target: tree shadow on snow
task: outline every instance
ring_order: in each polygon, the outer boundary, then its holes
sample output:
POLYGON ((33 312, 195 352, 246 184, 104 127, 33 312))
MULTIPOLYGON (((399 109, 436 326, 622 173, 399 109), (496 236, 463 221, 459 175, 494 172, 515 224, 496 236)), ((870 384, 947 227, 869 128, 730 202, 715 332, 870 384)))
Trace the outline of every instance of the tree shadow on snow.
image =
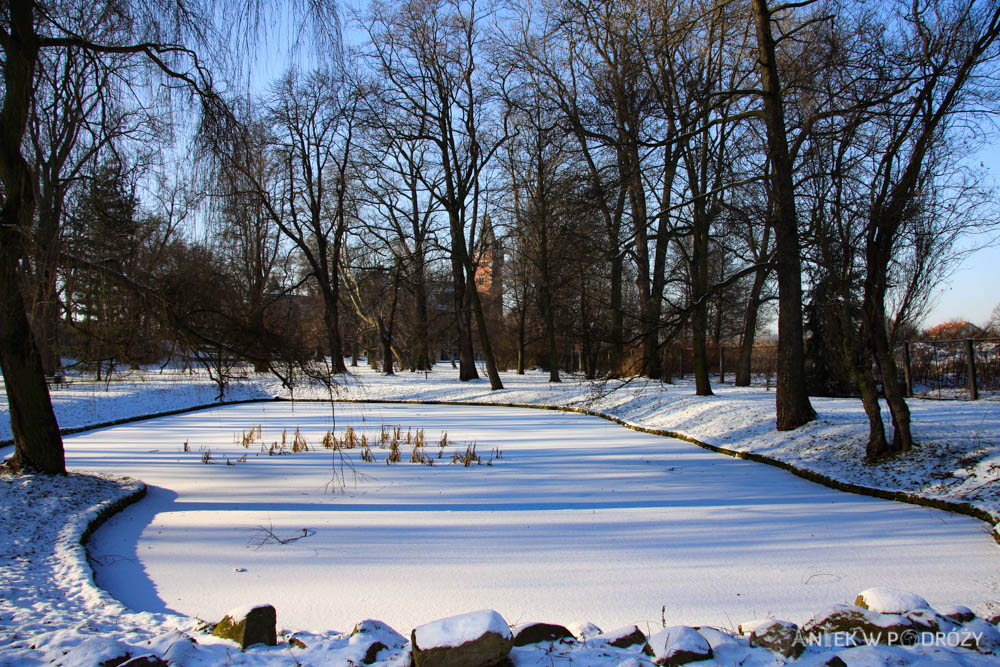
POLYGON ((92 535, 87 544, 88 558, 94 571, 95 583, 133 611, 178 614, 161 599, 153 582, 146 571, 138 555, 138 545, 141 535, 157 514, 170 510, 179 495, 175 491, 150 485, 144 498, 111 518, 92 535))

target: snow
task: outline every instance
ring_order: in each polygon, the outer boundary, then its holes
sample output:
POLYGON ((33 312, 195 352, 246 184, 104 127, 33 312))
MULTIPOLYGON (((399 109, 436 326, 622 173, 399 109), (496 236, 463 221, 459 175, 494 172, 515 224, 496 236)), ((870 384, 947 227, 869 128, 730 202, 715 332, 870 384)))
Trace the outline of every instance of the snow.
POLYGON ((1000 580, 995 564, 997 548, 973 518, 843 493, 802 480, 782 470, 715 454, 684 442, 632 431, 591 416, 545 411, 477 406, 344 404, 267 402, 183 414, 66 437, 68 465, 142 479, 150 486, 147 499, 110 520, 90 541, 98 582, 130 608, 156 613, 173 612, 215 621, 236 605, 272 603, 283 627, 317 632, 351 628, 359 618, 374 617, 402 630, 470 608, 495 609, 513 623, 532 618, 565 625, 584 618, 606 628, 661 622, 727 625, 728 618, 775 614, 802 620, 822 605, 849 601, 874 583, 917 590, 934 604, 967 604, 982 613, 990 611, 1000 580), (358 450, 345 451, 346 463, 319 445, 335 416, 339 436, 348 424, 373 442, 382 424, 424 429, 434 466, 412 464, 406 447, 402 464, 386 465, 387 450, 373 447, 376 463, 362 463, 358 450), (257 443, 244 448, 235 436, 259 424, 265 448, 298 429, 311 446, 308 452, 269 457, 257 443), (491 465, 450 465, 451 453, 476 440, 487 462, 491 450, 499 451, 491 465), (443 431, 451 443, 441 459, 433 452, 443 431), (202 464, 203 449, 212 452, 212 464, 202 464))
MULTIPOLYGON (((610 628, 636 622, 649 636, 664 624, 699 623, 731 628, 730 618, 776 616, 801 623, 817 608, 848 601, 872 583, 915 591, 939 610, 964 603, 983 616, 997 613, 996 546, 980 523, 967 517, 831 491, 774 468, 726 457, 680 442, 626 430, 590 416, 502 408, 399 405, 268 402, 190 413, 66 437, 68 463, 75 470, 99 471, 103 477, 74 474, 63 480, 0 476, 0 504, 7 514, 0 533, 0 664, 95 664, 124 649, 133 656, 151 653, 185 664, 348 664, 364 646, 347 632, 358 619, 373 615, 401 631, 470 608, 495 609, 512 624, 532 617, 566 625, 581 636, 581 616, 610 628), (426 428, 431 456, 440 430, 448 430, 450 451, 475 440, 485 464, 466 468, 435 459, 434 465, 384 464, 385 452, 376 449, 377 463, 342 467, 317 443, 335 418, 339 434, 347 422, 370 434, 382 423, 426 428), (204 633, 198 617, 214 622, 233 606, 264 603, 277 607, 279 629, 293 630, 306 649, 256 647, 244 653, 204 633), (89 543, 102 588, 96 587, 79 538, 99 511, 142 488, 124 474, 149 484, 148 497, 110 520, 89 543), (237 433, 261 423, 267 445, 301 426, 311 451, 274 457, 235 442, 237 433), (267 535, 302 538, 281 545, 267 535), (212 463, 201 463, 202 448, 212 452, 212 463)), ((364 368, 337 389, 337 398, 356 400, 425 400, 560 406, 595 412, 646 428, 666 430, 734 451, 758 453, 850 483, 966 502, 1000 517, 996 479, 1000 476, 1000 403, 911 401, 919 447, 910 458, 879 467, 861 465, 866 422, 857 400, 813 399, 820 420, 788 434, 773 430, 773 395, 762 388, 716 387, 716 397, 696 398, 689 384, 586 382, 569 376, 561 386, 548 386, 542 373, 504 374, 505 390, 491 393, 486 381, 460 383, 452 370, 439 365, 433 373, 384 378, 364 368)), ((61 424, 73 428, 213 402, 216 387, 198 375, 156 381, 155 374, 103 385, 79 381, 53 392, 61 424)), ((547 648, 519 647, 512 654, 513 664, 651 664, 633 651, 562 642, 547 648)), ((956 664, 998 664, 996 657, 936 645, 840 651, 847 663, 947 659, 956 664)), ((700 628, 725 663, 779 664, 726 632, 700 628)), ((273 380, 257 378, 232 387, 234 400, 286 394, 273 380)), ((408 650, 397 641, 379 655, 379 665, 404 664, 408 650)), ((325 390, 297 386, 295 397, 326 398, 325 390)), ((802 664, 823 656, 810 647, 802 664)))
MULTIPOLYGON (((529 371, 524 375, 501 373, 505 389, 493 393, 485 379, 461 382, 455 369, 440 363, 429 373, 400 373, 386 377, 364 366, 355 367, 333 391, 339 400, 444 401, 562 407, 598 413, 638 427, 663 430, 734 452, 760 455, 843 482, 890 491, 900 491, 928 498, 968 503, 1000 519, 1000 394, 980 401, 909 399, 917 448, 907 456, 879 466, 865 466, 862 461, 868 422, 858 399, 811 398, 819 419, 791 432, 777 432, 774 425, 774 393, 762 385, 744 388, 715 383, 712 397, 695 397, 693 381, 681 380, 673 385, 642 379, 587 381, 577 375, 563 374, 563 383, 549 384, 547 372, 529 371)), ((74 428, 195 406, 216 404, 217 386, 203 373, 170 369, 126 373, 121 381, 97 382, 76 378, 52 392, 54 407, 63 427, 74 428)), ((290 394, 276 379, 246 373, 248 378, 231 384, 226 393, 226 401, 263 399, 290 394)), ((301 399, 328 399, 327 388, 298 384, 293 395, 301 399)), ((0 394, 0 442, 11 438, 6 415, 6 393, 0 394)))
POLYGON ((648 643, 654 654, 655 659, 667 661, 679 653, 688 653, 708 656, 711 652, 711 647, 707 640, 693 628, 685 626, 671 626, 661 630, 650 637, 648 643))
POLYGON ((512 638, 510 629, 502 616, 492 610, 481 610, 453 616, 418 626, 412 631, 416 646, 426 650, 442 647, 455 647, 475 640, 487 633, 493 633, 505 638, 512 638))
POLYGON ((887 587, 873 587, 859 593, 858 600, 863 599, 865 607, 872 611, 884 614, 899 614, 914 610, 931 608, 926 600, 919 596, 909 592, 887 587))
POLYGON ((596 636, 602 634, 602 630, 594 623, 588 621, 578 622, 571 623, 565 626, 574 636, 582 640, 586 640, 596 636))

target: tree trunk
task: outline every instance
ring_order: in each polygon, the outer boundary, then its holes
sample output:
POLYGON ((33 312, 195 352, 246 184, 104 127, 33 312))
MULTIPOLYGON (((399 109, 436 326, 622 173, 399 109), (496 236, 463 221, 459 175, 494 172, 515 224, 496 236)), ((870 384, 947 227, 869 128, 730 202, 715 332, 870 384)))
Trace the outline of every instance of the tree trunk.
POLYGON ((621 371, 621 365, 624 358, 624 319, 623 294, 624 254, 617 253, 611 258, 610 275, 610 289, 611 329, 610 334, 611 356, 609 371, 617 373, 621 371))
POLYGON ((324 305, 324 322, 327 332, 327 338, 330 350, 332 372, 336 374, 347 373, 343 352, 343 344, 340 331, 339 321, 338 298, 330 288, 323 289, 324 305))
POLYGON ((866 446, 865 460, 870 463, 875 463, 891 456, 892 452, 886 440, 884 424, 882 420, 881 411, 876 382, 871 371, 870 361, 862 360, 855 371, 856 381, 861 392, 863 406, 869 422, 869 436, 866 446))
POLYGON ((491 386, 491 390, 495 391, 503 388, 492 349, 484 312, 479 294, 475 287, 475 271, 467 257, 467 269, 469 277, 469 282, 467 286, 467 293, 471 298, 471 304, 478 330, 480 342, 487 373, 491 386))
POLYGON ((543 275, 539 290, 543 318, 547 363, 549 367, 549 383, 555 383, 561 382, 559 371, 559 351, 556 343, 554 310, 551 291, 543 270, 543 275))
POLYGON ((559 371, 560 362, 555 333, 555 321, 552 290, 553 290, 548 231, 548 220, 544 206, 540 206, 538 225, 539 238, 538 242, 539 298, 542 313, 547 363, 549 370, 549 383, 556 383, 561 382, 559 371))
POLYGON ((394 370, 392 344, 392 333, 380 316, 377 322, 381 344, 382 368, 382 374, 388 376, 394 375, 394 370))
POLYGON ((31 323, 42 360, 43 367, 46 375, 53 375, 61 366, 57 342, 57 334, 59 326, 58 277, 57 260, 59 249, 59 221, 61 217, 61 192, 57 191, 43 197, 39 203, 37 233, 34 246, 38 248, 38 255, 34 258, 35 270, 31 323))
POLYGON ((709 376, 709 366, 707 356, 707 319, 704 307, 695 307, 692 316, 692 335, 696 396, 713 396, 709 376))
POLYGON ((526 309, 523 304, 518 314, 517 339, 518 337, 517 360, 517 375, 525 375, 526 334, 526 309))
POLYGON ((752 369, 752 357, 756 334, 758 314, 760 305, 760 296, 766 281, 767 269, 761 268, 754 273, 754 280, 748 299, 744 319, 740 351, 736 369, 735 386, 749 387, 751 383, 752 369))
POLYGON ((866 301, 863 306, 863 334, 871 346, 881 377, 883 389, 893 422, 893 434, 892 449, 893 453, 909 452, 913 444, 910 412, 905 399, 905 389, 899 379, 898 370, 885 326, 886 318, 882 304, 884 300, 884 295, 880 301, 866 301))
POLYGON ((468 288, 465 273, 464 263, 454 255, 453 248, 452 267, 456 324, 456 330, 459 364, 459 380, 468 381, 479 377, 476 367, 472 340, 470 302, 467 292, 468 288))
POLYGON ((8 5, 8 33, 5 38, 4 87, 3 107, 0 111, 0 174, 4 195, 4 204, 0 216, 0 362, 7 394, 15 453, 10 466, 15 470, 34 470, 50 474, 65 474, 65 463, 63 445, 46 383, 42 361, 28 317, 19 283, 18 266, 24 258, 24 238, 33 223, 34 203, 31 171, 21 152, 21 148, 33 87, 33 74, 39 48, 33 22, 33 3, 29 0, 9 0, 8 5))
POLYGON ((710 223, 704 197, 696 188, 695 170, 692 165, 688 170, 695 195, 692 220, 692 248, 689 273, 691 284, 692 312, 691 320, 696 396, 709 396, 713 394, 710 381, 707 353, 708 305, 708 255, 710 223))
POLYGON ((759 56, 764 116, 767 132, 768 155, 771 165, 771 186, 776 238, 775 258, 779 291, 776 405, 777 430, 792 430, 814 419, 816 415, 810 403, 806 387, 805 362, 802 311, 801 261, 791 157, 787 138, 781 86, 775 56, 775 43, 771 32, 770 13, 766 0, 752 0, 759 56))
POLYGON ((430 358, 429 346, 427 294, 422 265, 418 270, 417 280, 414 289, 416 319, 414 335, 413 370, 431 370, 432 366, 430 358))

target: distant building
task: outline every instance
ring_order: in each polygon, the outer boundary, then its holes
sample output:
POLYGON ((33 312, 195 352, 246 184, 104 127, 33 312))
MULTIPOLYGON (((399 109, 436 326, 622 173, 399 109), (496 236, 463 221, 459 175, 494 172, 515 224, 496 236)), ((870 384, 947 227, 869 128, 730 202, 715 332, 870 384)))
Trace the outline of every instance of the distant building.
POLYGON ((474 277, 476 289, 485 300, 494 303, 500 303, 502 294, 503 266, 503 247, 495 235, 488 215, 484 220, 479 243, 480 250, 475 255, 476 268, 474 277))
POLYGON ((979 327, 967 321, 955 321, 940 324, 924 332, 924 338, 930 340, 962 340, 972 338, 977 338, 983 336, 983 330, 979 327))

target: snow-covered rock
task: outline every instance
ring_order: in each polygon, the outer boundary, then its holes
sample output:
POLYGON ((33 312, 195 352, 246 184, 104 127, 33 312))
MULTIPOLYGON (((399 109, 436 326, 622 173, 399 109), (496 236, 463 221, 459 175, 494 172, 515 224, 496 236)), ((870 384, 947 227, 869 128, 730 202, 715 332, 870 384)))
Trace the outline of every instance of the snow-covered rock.
POLYGON ((938 613, 958 623, 967 623, 976 617, 975 613, 968 607, 961 605, 949 605, 945 606, 941 606, 937 608, 938 613))
POLYGON ((271 604, 259 604, 232 609, 215 628, 212 635, 237 642, 243 649, 255 644, 263 644, 269 646, 276 646, 276 610, 271 604))
POLYGON ((930 606, 925 599, 913 593, 889 587, 872 587, 861 592, 856 596, 855 605, 883 614, 905 614, 910 611, 921 609, 930 609, 930 606))
POLYGON ((996 626, 981 619, 976 618, 962 626, 962 628, 952 633, 958 636, 962 646, 984 653, 990 653, 995 654, 1000 652, 1000 631, 996 626))
POLYGON ((684 626, 672 626, 664 629, 651 636, 648 641, 656 665, 681 665, 710 658, 713 656, 712 648, 706 639, 692 627, 684 626))
POLYGON ((360 663, 368 665, 375 663, 383 651, 402 648, 406 643, 406 639, 388 625, 378 620, 368 619, 357 623, 348 641, 348 651, 353 650, 353 655, 344 655, 344 659, 347 659, 354 663, 360 663))
POLYGON ((740 624, 740 631, 747 636, 752 644, 761 646, 786 657, 798 657, 806 647, 799 628, 796 624, 786 621, 771 619, 763 619, 740 624))
POLYGON ((366 619, 356 624, 351 634, 351 638, 362 636, 372 640, 378 641, 391 648, 402 648, 406 643, 406 638, 387 624, 381 621, 372 619, 366 619))
POLYGON ((615 630, 599 634, 590 638, 588 642, 603 644, 619 648, 626 648, 632 646, 645 644, 647 638, 638 627, 634 625, 619 628, 615 630))
POLYGON ((595 636, 599 635, 603 632, 600 627, 593 623, 588 621, 570 624, 567 628, 573 633, 574 636, 583 641, 595 636))
POLYGON ((516 625, 512 630, 514 646, 524 646, 544 642, 560 641, 566 639, 573 640, 575 635, 563 625, 534 622, 516 625))
POLYGON ((453 665, 494 665, 506 659, 513 645, 511 632, 506 622, 500 614, 492 610, 482 610, 437 620, 414 628, 411 635, 412 654, 415 667, 441 667, 453 665))

